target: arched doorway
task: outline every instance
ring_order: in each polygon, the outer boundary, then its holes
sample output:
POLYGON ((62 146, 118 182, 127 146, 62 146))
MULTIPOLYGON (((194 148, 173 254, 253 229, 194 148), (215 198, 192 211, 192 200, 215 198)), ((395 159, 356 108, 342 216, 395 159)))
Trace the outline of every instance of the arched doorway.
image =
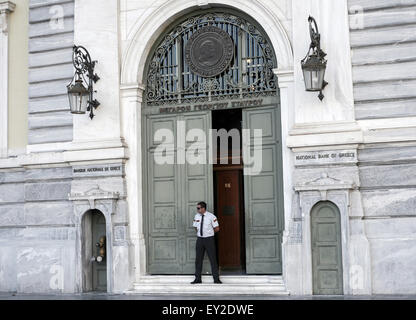
POLYGON ((324 295, 343 294, 343 278, 342 255, 341 230, 341 222, 339 209, 336 205, 328 201, 323 201, 315 205, 311 211, 311 234, 313 294, 320 295, 324 295))
POLYGON ((107 292, 107 250, 106 227, 106 222, 105 217, 101 211, 97 210, 89 210, 83 215, 82 222, 82 235, 81 239, 82 251, 82 272, 83 292, 95 291, 100 292, 107 292))
MULTIPOLYGON (((146 66, 146 92, 142 109, 143 159, 143 185, 147 187, 143 194, 148 274, 192 274, 194 270, 195 233, 192 226, 196 203, 202 200, 208 203, 208 210, 216 214, 224 229, 232 232, 219 232, 219 243, 228 243, 238 237, 240 251, 235 261, 240 260, 239 271, 250 274, 278 274, 282 272, 281 249, 283 223, 282 161, 279 96, 273 71, 277 66, 276 56, 264 31, 259 24, 243 13, 233 10, 219 8, 196 12, 177 20, 157 41, 149 56, 146 66), (210 141, 208 132, 225 118, 236 123, 234 127, 239 133, 237 158, 242 159, 258 150, 261 155, 261 170, 253 174, 247 161, 236 164, 212 163, 208 146, 202 142, 195 151, 203 161, 192 164, 186 161, 184 154, 202 140, 187 141, 186 136, 190 129, 202 129, 206 139, 210 141), (222 202, 217 195, 223 186, 218 182, 223 181, 219 172, 234 171, 235 182, 225 184, 233 193, 233 202, 222 202), (162 157, 173 161, 161 164, 155 157, 162 157), (162 134, 160 141, 155 141, 155 135, 163 131, 168 134, 162 134), (239 221, 239 228, 227 228, 227 224, 233 224, 239 221), (262 129, 261 136, 254 136, 254 129, 262 129), (249 130, 250 135, 244 135, 243 130, 249 130)), ((220 266, 224 266, 221 261, 221 251, 225 248, 220 246, 220 266)), ((213 157, 220 160, 217 154, 213 157)))

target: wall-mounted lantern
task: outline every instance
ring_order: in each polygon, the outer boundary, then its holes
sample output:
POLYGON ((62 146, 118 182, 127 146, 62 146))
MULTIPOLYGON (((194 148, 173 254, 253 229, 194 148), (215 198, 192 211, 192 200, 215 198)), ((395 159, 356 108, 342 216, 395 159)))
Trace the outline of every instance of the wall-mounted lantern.
POLYGON ((322 101, 324 97, 322 91, 328 83, 324 79, 327 62, 328 61, 324 59, 327 53, 321 50, 320 43, 320 35, 318 29, 317 23, 313 17, 309 16, 308 20, 309 24, 311 43, 309 49, 305 58, 301 62, 302 69, 304 77, 306 91, 319 91, 320 93, 318 97, 322 101))
POLYGON ((92 61, 88 52, 83 46, 73 46, 73 55, 72 59, 75 70, 74 76, 71 82, 67 87, 71 113, 76 114, 85 114, 87 111, 92 121, 94 115, 93 110, 97 108, 100 104, 93 96, 94 94, 93 84, 97 82, 100 78, 94 72, 95 65, 98 61, 92 61))

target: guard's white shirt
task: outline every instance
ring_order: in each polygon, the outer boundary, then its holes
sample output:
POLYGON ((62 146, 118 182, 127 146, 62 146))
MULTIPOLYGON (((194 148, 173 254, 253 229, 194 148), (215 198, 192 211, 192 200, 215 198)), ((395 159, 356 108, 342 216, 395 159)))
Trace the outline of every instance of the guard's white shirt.
MULTIPOLYGON (((204 214, 203 235, 202 237, 205 238, 214 236, 215 232, 214 233, 214 228, 218 227, 219 225, 217 218, 215 215, 207 211, 204 214)), ((198 213, 197 213, 194 218, 193 227, 197 228, 197 237, 201 237, 200 233, 200 229, 202 218, 202 214, 198 213)))

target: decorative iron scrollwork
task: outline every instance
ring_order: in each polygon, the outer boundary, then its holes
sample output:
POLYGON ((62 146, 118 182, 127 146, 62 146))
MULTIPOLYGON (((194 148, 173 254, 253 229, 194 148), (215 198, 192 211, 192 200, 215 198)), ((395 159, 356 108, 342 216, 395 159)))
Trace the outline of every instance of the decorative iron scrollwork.
POLYGON ((192 16, 185 19, 164 36, 154 50, 147 70, 146 102, 148 106, 157 105, 204 102, 213 100, 234 99, 265 95, 277 95, 276 80, 273 70, 276 66, 276 58, 266 35, 262 33, 262 29, 246 19, 229 12, 222 13, 211 11, 192 16))

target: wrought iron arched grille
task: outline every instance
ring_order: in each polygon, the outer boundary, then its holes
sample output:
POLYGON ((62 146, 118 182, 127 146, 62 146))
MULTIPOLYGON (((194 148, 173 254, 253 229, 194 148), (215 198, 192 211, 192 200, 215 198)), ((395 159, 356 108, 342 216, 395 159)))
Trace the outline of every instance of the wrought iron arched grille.
POLYGON ((155 49, 148 66, 146 93, 146 101, 148 106, 157 105, 189 103, 228 99, 248 98, 263 95, 276 95, 276 82, 273 70, 276 66, 276 61, 273 50, 267 38, 261 28, 257 26, 252 22, 233 13, 226 13, 215 10, 193 15, 175 26, 171 31, 162 38, 155 49), (190 67, 185 58, 186 54, 186 46, 192 35, 200 29, 208 26, 214 26, 223 30, 231 37, 233 44, 233 56, 231 62, 226 70, 220 74, 212 77, 204 77, 192 72, 190 67))

